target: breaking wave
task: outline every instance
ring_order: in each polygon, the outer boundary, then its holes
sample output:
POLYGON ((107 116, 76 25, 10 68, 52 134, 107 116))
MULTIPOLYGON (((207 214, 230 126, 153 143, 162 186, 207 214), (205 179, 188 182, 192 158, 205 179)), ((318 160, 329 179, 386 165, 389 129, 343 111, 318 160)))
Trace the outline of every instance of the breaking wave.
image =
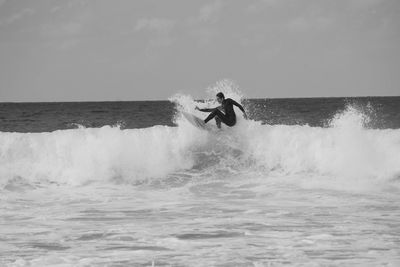
MULTIPOLYGON (((400 130, 396 129, 377 130, 364 128, 365 116, 349 106, 346 111, 338 114, 332 119, 330 127, 325 128, 304 126, 266 125, 256 121, 239 119, 236 127, 210 131, 203 131, 193 127, 177 113, 175 120, 177 127, 160 126, 138 129, 123 129, 107 126, 100 128, 83 128, 40 133, 16 133, 0 132, 0 185, 4 188, 11 180, 22 179, 31 183, 50 182, 60 184, 82 185, 92 182, 122 182, 131 183, 139 180, 155 178, 161 179, 178 171, 210 173, 225 170, 240 172, 256 171, 267 178, 270 173, 293 174, 317 174, 331 177, 366 178, 382 181, 398 178, 400 174, 400 130)), ((178 109, 190 109, 197 103, 186 96, 175 96, 174 100, 178 105, 178 109)))

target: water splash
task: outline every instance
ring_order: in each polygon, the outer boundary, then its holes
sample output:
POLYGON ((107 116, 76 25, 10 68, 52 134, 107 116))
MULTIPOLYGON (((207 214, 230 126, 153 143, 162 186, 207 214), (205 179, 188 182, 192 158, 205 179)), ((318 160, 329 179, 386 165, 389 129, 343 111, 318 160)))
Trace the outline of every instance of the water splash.
POLYGON ((189 124, 182 118, 177 119, 178 127, 158 126, 149 128, 124 130, 117 127, 87 128, 64 130, 47 133, 0 133, 0 183, 3 188, 9 181, 20 177, 32 183, 39 182, 51 182, 78 185, 93 182, 124 182, 131 183, 139 180, 151 178, 163 179, 172 173, 179 171, 212 173, 223 170, 245 173, 256 171, 262 176, 268 177, 270 173, 322 175, 335 179, 339 177, 346 179, 370 179, 385 181, 400 176, 400 130, 373 130, 360 127, 362 123, 354 118, 353 110, 348 113, 337 115, 332 128, 324 128, 304 126, 270 125, 263 125, 259 122, 243 121, 235 127, 216 132, 201 131, 189 124))
MULTIPOLYGON (((224 127, 222 131, 207 132, 195 128, 180 115, 180 111, 189 111, 200 117, 205 114, 194 110, 195 106, 212 107, 216 104, 214 99, 203 101, 196 101, 189 95, 177 94, 169 99, 177 105, 174 121, 178 127, 159 126, 137 129, 122 129, 121 124, 114 127, 86 128, 80 125, 78 129, 62 130, 44 133, 10 133, 0 132, 0 188, 12 188, 11 183, 21 184, 48 183, 82 185, 94 182, 117 183, 133 183, 147 179, 165 179, 177 172, 185 172, 189 177, 199 174, 206 174, 210 177, 218 177, 221 172, 245 174, 254 173, 266 179, 272 174, 291 175, 301 174, 307 177, 325 177, 329 180, 362 181, 356 185, 390 181, 400 176, 400 130, 376 130, 366 127, 371 119, 354 105, 348 105, 345 110, 334 115, 327 128, 296 125, 270 125, 251 120, 245 120, 239 117, 236 127, 224 127)), ((207 91, 212 98, 216 92, 223 91, 225 95, 239 101, 243 99, 243 95, 235 84, 227 79, 208 87, 207 91)))

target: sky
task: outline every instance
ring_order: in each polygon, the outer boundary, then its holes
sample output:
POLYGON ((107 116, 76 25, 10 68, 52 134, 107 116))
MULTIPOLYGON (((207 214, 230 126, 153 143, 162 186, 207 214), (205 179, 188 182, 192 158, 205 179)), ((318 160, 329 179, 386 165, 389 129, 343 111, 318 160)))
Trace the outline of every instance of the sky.
POLYGON ((206 88, 223 79, 232 80, 247 98, 325 97, 338 96, 400 96, 400 0, 213 0, 198 1, 178 0, 34 0, 0 0, 0 102, 155 100, 167 99, 178 92, 204 99, 206 88))

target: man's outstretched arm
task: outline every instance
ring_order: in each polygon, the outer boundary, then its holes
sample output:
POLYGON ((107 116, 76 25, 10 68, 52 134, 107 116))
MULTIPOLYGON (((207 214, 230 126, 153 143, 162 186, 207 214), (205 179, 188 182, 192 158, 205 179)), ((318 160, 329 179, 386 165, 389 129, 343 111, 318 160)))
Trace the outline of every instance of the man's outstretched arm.
POLYGON ((194 109, 204 112, 211 112, 215 110, 215 108, 205 108, 201 109, 196 106, 196 108, 194 109))

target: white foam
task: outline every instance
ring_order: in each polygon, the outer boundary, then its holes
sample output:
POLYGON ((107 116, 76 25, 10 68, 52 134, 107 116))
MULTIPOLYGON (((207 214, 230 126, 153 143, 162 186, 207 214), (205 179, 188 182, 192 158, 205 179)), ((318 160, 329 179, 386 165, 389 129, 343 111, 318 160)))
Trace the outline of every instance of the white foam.
POLYGON ((161 177, 177 169, 190 168, 193 163, 189 153, 191 149, 202 143, 204 133, 185 127, 178 127, 156 126, 151 128, 141 129, 124 130, 107 126, 106 127, 68 130, 61 130, 49 133, 0 133, 0 178, 3 185, 12 178, 21 177, 29 181, 48 181, 71 184, 82 184, 92 181, 106 181, 112 179, 134 180, 150 177, 161 177))
MULTIPOLYGON (((192 126, 178 113, 175 119, 178 127, 158 126, 149 128, 122 130, 117 127, 87 128, 41 133, 8 133, 0 132, 0 186, 4 187, 11 181, 18 179, 33 183, 46 181, 66 184, 79 185, 94 181, 110 182, 133 182, 137 180, 152 178, 163 178, 176 171, 196 169, 196 171, 211 173, 223 170, 241 172, 256 171, 267 177, 269 173, 317 175, 341 180, 384 181, 400 177, 400 129, 377 130, 364 128, 365 116, 355 109, 350 108, 332 118, 331 127, 325 128, 294 125, 263 125, 259 122, 245 120, 239 116, 237 126, 213 132, 202 131, 192 126)), ((188 96, 177 95, 173 99, 181 110, 188 110, 199 104, 188 96)), ((195 113, 199 116, 205 117, 205 113, 195 113)))

